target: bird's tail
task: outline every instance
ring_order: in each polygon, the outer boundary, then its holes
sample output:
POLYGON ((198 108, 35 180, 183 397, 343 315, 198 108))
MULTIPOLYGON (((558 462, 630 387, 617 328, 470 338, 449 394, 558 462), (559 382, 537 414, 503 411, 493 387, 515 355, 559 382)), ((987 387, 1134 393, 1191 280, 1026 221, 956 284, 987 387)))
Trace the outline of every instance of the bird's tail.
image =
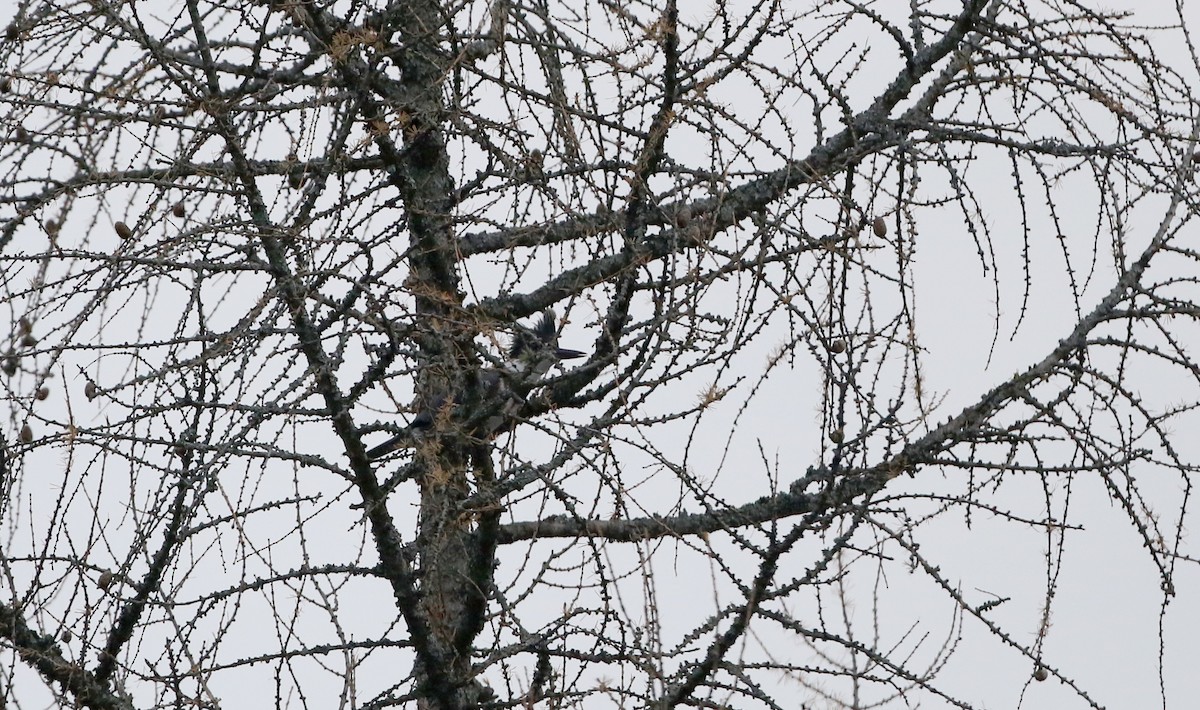
POLYGON ((408 431, 394 436, 383 443, 372 448, 367 451, 367 458, 373 460, 379 458, 385 455, 401 449, 406 448, 411 444, 411 435, 408 431))

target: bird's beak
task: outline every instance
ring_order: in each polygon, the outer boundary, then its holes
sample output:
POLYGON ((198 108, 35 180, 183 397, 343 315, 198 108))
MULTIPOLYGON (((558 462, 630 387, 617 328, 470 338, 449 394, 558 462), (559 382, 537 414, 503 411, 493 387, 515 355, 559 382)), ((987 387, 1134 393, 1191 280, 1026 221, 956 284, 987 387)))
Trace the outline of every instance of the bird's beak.
POLYGON ((556 356, 561 360, 572 359, 583 357, 585 353, 577 350, 562 348, 556 348, 555 351, 556 356))

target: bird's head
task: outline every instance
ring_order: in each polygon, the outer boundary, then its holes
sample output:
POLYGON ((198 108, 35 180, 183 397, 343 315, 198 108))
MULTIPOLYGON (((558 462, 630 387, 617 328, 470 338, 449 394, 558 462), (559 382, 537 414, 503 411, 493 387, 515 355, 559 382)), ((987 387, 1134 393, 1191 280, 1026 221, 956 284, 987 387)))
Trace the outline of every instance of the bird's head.
POLYGON ((553 310, 546 309, 532 328, 518 327, 510 346, 508 356, 511 367, 518 372, 542 375, 552 366, 560 361, 582 357, 585 353, 573 349, 563 348, 558 345, 558 333, 556 325, 556 315, 553 310))

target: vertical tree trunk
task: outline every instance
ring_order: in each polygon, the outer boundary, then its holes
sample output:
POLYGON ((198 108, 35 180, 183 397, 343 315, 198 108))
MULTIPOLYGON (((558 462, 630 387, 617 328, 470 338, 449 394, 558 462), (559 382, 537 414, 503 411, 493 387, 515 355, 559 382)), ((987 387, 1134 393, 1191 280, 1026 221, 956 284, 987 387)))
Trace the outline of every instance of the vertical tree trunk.
MULTIPOLYGON (((418 0, 401 4, 392 24, 397 33, 392 37, 409 105, 388 107, 390 115, 380 116, 403 132, 403 150, 392 177, 401 193, 408 218, 412 260, 409 287, 415 295, 417 320, 424 325, 417 335, 419 353, 418 400, 432 402, 439 393, 465 391, 478 374, 479 362, 473 351, 474 330, 464 323, 451 210, 454 191, 441 124, 446 112, 441 84, 447 73, 440 58, 443 16, 437 2, 418 0)), ((469 494, 467 445, 464 432, 452 431, 440 434, 417 454, 421 495, 419 531, 416 546, 421 582, 420 610, 426 620, 434 655, 444 661, 443 676, 459 687, 451 694, 462 704, 470 704, 467 681, 470 670, 470 646, 477 631, 466 621, 471 601, 483 593, 479 584, 471 582, 471 522, 459 512, 459 503, 469 494)), ((426 697, 447 697, 442 688, 426 697)), ((432 700, 424 700, 421 707, 436 707, 432 700)), ((491 572, 489 560, 483 568, 491 572)))

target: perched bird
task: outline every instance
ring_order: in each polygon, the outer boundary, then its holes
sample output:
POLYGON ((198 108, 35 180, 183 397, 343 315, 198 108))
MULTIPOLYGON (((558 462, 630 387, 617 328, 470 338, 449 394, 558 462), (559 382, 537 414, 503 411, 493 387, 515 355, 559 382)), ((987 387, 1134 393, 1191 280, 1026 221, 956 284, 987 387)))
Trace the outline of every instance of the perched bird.
POLYGON ((563 360, 582 357, 585 352, 559 347, 555 312, 548 308, 531 330, 518 326, 509 350, 506 364, 512 372, 530 382, 545 375, 552 366, 563 360))
MULTIPOLYGON (((559 346, 555 312, 547 308, 532 328, 517 327, 502 367, 484 369, 479 376, 477 399, 483 406, 492 407, 497 400, 506 400, 502 406, 495 408, 496 414, 489 417, 480 429, 486 433, 498 431, 524 397, 546 374, 555 365, 564 360, 582 357, 585 353, 559 346)), ((462 391, 450 396, 442 394, 431 399, 426 407, 417 414, 405 430, 367 452, 368 458, 375 459, 391 452, 412 446, 413 440, 432 428, 437 417, 454 415, 452 410, 464 397, 462 391)))

